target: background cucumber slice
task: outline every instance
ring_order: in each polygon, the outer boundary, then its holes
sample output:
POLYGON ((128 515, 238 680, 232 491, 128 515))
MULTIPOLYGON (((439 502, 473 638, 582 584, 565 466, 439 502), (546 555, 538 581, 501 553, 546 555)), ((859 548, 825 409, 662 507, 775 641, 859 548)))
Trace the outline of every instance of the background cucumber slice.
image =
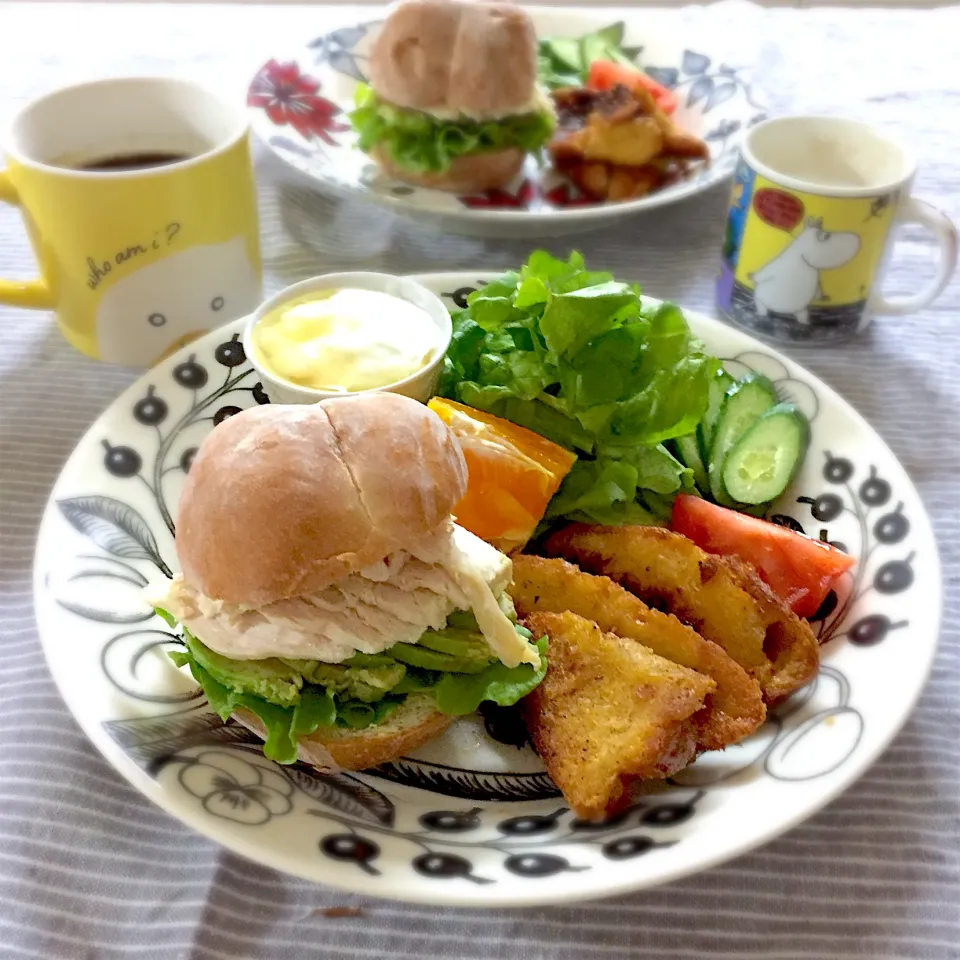
POLYGON ((727 494, 739 503, 760 504, 769 502, 781 495, 793 478, 806 452, 810 438, 810 428, 806 417, 792 404, 780 403, 765 411, 747 430, 729 451, 724 464, 722 482, 727 494))
POLYGON ((707 409, 698 427, 697 432, 700 445, 700 457, 704 463, 708 463, 714 437, 717 422, 728 390, 736 384, 736 380, 721 368, 709 386, 708 391, 708 404, 707 409))
POLYGON ((692 470, 694 482, 701 493, 709 493, 709 480, 706 466, 701 456, 698 438, 696 434, 691 434, 686 436, 675 438, 673 443, 677 457, 684 465, 692 470))
POLYGON ((753 372, 737 382, 726 391, 717 421, 707 460, 711 496, 718 503, 732 507, 735 502, 724 487, 723 472, 727 456, 737 442, 763 413, 777 404, 776 392, 769 379, 753 372))

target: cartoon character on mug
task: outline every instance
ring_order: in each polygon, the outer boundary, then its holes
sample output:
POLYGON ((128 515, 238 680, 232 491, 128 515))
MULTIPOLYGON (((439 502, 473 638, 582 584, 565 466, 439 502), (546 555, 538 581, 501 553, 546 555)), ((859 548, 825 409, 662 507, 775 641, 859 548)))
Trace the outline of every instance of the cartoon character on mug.
POLYGON ((766 331, 790 329, 802 340, 815 330, 852 331, 859 328, 894 216, 895 196, 838 197, 794 191, 767 180, 741 161, 735 176, 717 285, 717 302, 721 312, 750 327, 766 331))
POLYGON ((846 231, 831 232, 824 229, 822 217, 808 217, 802 230, 785 249, 760 268, 747 274, 754 287, 753 295, 756 314, 760 317, 767 317, 772 312, 792 316, 799 324, 808 325, 810 321, 809 308, 816 302, 828 302, 830 298, 824 294, 820 271, 838 268, 850 262, 859 251, 861 242, 858 233, 846 231))
POLYGON ((101 358, 109 362, 125 362, 148 366, 223 322, 250 312, 259 301, 261 289, 257 266, 250 257, 247 238, 241 234, 225 242, 191 246, 140 267, 115 281, 100 299, 95 312, 96 341, 101 358))

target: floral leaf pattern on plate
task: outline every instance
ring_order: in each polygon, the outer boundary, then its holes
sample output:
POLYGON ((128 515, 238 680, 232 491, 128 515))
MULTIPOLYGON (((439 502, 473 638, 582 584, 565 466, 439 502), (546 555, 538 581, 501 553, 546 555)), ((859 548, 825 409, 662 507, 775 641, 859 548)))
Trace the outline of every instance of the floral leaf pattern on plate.
POLYGON ((686 106, 691 107, 706 99, 708 102, 714 91, 714 82, 712 78, 708 76, 700 76, 694 81, 689 90, 686 101, 686 106))
POLYGON ((221 751, 204 751, 180 768, 178 780, 186 792, 201 800, 205 810, 213 816, 252 826, 266 823, 274 817, 289 813, 293 808, 292 800, 293 786, 271 766, 250 760, 238 754, 221 751))
POLYGON ((654 67, 653 66, 643 68, 647 75, 663 86, 672 89, 676 87, 679 79, 679 73, 678 69, 671 67, 654 67))
POLYGON ((154 614, 152 610, 141 613, 127 613, 105 609, 100 609, 61 598, 58 598, 56 602, 65 609, 85 619, 101 623, 124 624, 141 623, 153 618, 154 614))
POLYGON ((114 556, 129 559, 149 560, 169 577, 173 575, 160 556, 157 542, 145 520, 134 508, 123 502, 107 496, 91 495, 57 501, 59 508, 70 524, 104 550, 114 556))
POLYGON ((393 825, 395 813, 392 801, 378 790, 347 774, 334 776, 320 773, 300 765, 282 768, 283 774, 302 791, 320 803, 353 817, 389 826, 393 825))
POLYGON ((683 54, 681 70, 688 75, 698 75, 705 74, 710 65, 711 61, 709 56, 689 50, 685 50, 683 54))
POLYGON ((732 82, 715 83, 704 107, 704 112, 707 112, 730 99, 736 95, 737 89, 736 83, 732 82))

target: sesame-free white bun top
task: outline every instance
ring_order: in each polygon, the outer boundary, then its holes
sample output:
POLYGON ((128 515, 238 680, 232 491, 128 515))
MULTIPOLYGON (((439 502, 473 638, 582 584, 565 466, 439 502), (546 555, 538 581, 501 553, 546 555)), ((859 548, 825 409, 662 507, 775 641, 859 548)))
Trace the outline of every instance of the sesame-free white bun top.
POLYGON ((252 607, 314 592, 428 536, 450 520, 451 511, 466 490, 467 470, 458 443, 443 421, 423 404, 397 394, 379 392, 325 400, 315 405, 267 405, 251 408, 222 422, 208 435, 194 459, 179 502, 175 541, 184 579, 208 597, 252 607))
POLYGON ((404 0, 392 7, 372 45, 368 66, 370 84, 379 97, 397 106, 442 115, 461 115, 477 119, 495 119, 528 111, 535 92, 537 76, 537 39, 534 25, 525 10, 511 2, 462 0, 404 0))

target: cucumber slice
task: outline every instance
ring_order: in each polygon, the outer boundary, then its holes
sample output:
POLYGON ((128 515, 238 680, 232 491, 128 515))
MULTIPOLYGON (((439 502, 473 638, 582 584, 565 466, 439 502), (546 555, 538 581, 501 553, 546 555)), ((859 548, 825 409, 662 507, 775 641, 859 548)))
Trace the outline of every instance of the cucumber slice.
POLYGON ((780 403, 765 411, 733 446, 726 458, 723 469, 723 485, 729 496, 740 503, 753 505, 767 503, 780 496, 792 480, 806 452, 810 438, 810 427, 806 417, 792 404, 780 403))
POLYGON ((717 421, 727 392, 736 382, 733 377, 721 368, 709 386, 707 410, 702 418, 697 430, 698 437, 700 444, 700 457, 705 462, 709 462, 709 457, 712 446, 717 421))
POLYGON ((571 71, 578 73, 582 72, 584 68, 582 56, 582 45, 577 39, 567 38, 559 38, 546 41, 546 49, 553 58, 571 71))
POLYGON ((598 30, 595 35, 601 39, 610 48, 617 49, 622 48, 625 30, 625 23, 621 20, 598 30))
POLYGON ((674 443, 678 458, 684 465, 692 470, 695 484, 701 492, 709 492, 709 480, 706 466, 701 455, 697 435, 691 434, 686 436, 675 438, 674 443))
POLYGON ((581 66, 584 71, 588 73, 593 62, 599 60, 610 60, 610 43, 603 37, 598 34, 590 34, 580 39, 580 48, 581 66))
POLYGON ((727 390, 717 421, 709 454, 707 460, 711 495, 716 502, 728 506, 733 506, 734 502, 723 486, 723 472, 727 456, 737 442, 763 413, 777 404, 777 397, 772 383, 764 376, 753 373, 747 375, 727 390))

